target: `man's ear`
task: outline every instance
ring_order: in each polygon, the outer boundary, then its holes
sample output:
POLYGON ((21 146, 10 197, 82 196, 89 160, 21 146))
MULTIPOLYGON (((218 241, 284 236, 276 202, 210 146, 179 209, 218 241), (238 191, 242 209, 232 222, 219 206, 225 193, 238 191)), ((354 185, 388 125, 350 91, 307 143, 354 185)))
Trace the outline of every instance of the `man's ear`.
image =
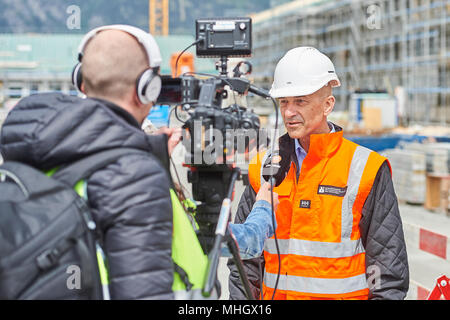
POLYGON ((80 88, 81 92, 84 94, 86 94, 85 89, 84 81, 83 83, 82 81, 80 88))
POLYGON ((143 105, 138 96, 137 90, 133 90, 133 96, 132 94, 133 103, 135 106, 142 107, 143 105))
POLYGON ((144 104, 141 102, 139 98, 136 90, 133 90, 133 93, 131 97, 133 104, 137 109, 139 114, 142 115, 142 121, 146 120, 145 119, 148 115, 151 109, 154 105, 154 103, 144 104))
POLYGON ((332 95, 331 95, 327 97, 324 103, 325 104, 324 111, 324 115, 327 116, 331 113, 334 108, 335 104, 335 97, 332 95))
POLYGON ((328 84, 328 85, 333 86, 338 86, 339 82, 336 80, 331 80, 328 84))

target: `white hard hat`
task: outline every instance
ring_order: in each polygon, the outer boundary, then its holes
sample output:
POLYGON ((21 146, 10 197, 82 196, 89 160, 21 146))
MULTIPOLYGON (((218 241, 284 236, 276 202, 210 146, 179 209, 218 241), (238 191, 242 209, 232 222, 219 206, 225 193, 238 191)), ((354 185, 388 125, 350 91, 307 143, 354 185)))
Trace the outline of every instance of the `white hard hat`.
POLYGON ((312 47, 298 47, 288 51, 278 63, 275 70, 274 79, 270 93, 273 98, 301 96, 312 94, 326 85, 331 81, 332 88, 340 86, 340 82, 336 74, 334 66, 331 60, 325 55, 318 50, 312 47))

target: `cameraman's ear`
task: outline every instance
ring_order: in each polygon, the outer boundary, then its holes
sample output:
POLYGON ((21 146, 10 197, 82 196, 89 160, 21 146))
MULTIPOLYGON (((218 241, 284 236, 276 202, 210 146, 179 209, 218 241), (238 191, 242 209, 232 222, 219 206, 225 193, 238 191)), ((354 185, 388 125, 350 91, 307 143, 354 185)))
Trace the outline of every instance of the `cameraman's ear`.
POLYGON ((137 106, 141 107, 142 105, 142 104, 140 100, 136 91, 137 90, 133 90, 132 99, 133 104, 136 106, 137 106))
POLYGON ((82 82, 80 88, 81 92, 86 95, 84 82, 82 82))

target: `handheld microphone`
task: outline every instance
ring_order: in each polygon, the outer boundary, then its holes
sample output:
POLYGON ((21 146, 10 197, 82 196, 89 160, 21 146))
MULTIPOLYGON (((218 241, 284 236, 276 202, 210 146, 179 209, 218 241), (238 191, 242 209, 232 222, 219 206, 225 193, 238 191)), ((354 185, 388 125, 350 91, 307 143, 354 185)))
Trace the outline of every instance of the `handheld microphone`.
POLYGON ((284 159, 280 154, 279 149, 270 154, 265 161, 262 166, 262 176, 264 180, 270 183, 275 187, 279 186, 287 175, 287 171, 289 163, 288 158, 284 159))

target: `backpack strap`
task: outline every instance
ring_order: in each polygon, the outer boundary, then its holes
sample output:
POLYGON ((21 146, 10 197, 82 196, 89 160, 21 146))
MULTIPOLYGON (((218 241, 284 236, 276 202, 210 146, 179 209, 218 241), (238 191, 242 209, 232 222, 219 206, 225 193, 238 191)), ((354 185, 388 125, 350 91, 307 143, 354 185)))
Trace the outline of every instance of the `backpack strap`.
POLYGON ((193 285, 189 280, 189 277, 186 271, 181 267, 172 259, 174 268, 174 270, 180 277, 185 286, 187 291, 189 291, 192 289, 193 285))
POLYGON ((81 261, 81 270, 83 270, 83 274, 81 278, 82 284, 82 289, 88 292, 93 288, 94 282, 93 275, 95 271, 93 263, 91 261, 91 256, 88 248, 85 243, 78 238, 67 238, 58 244, 54 247, 46 250, 35 258, 36 266, 41 272, 45 272, 57 265, 59 263, 60 259, 66 252, 74 247, 78 254, 81 261))
POLYGON ((95 153, 71 164, 65 166, 58 170, 52 177, 57 180, 67 184, 73 188, 77 182, 90 176, 95 172, 100 169, 115 161, 122 156, 126 155, 139 153, 142 154, 150 154, 149 152, 134 148, 116 148, 95 153))
POLYGON ((43 174, 39 171, 22 163, 17 162, 13 161, 7 161, 0 166, 0 176, 5 176, 14 181, 16 185, 18 185, 20 189, 26 198, 33 194, 37 192, 44 192, 50 190, 55 187, 55 183, 50 180, 41 179, 43 174))

